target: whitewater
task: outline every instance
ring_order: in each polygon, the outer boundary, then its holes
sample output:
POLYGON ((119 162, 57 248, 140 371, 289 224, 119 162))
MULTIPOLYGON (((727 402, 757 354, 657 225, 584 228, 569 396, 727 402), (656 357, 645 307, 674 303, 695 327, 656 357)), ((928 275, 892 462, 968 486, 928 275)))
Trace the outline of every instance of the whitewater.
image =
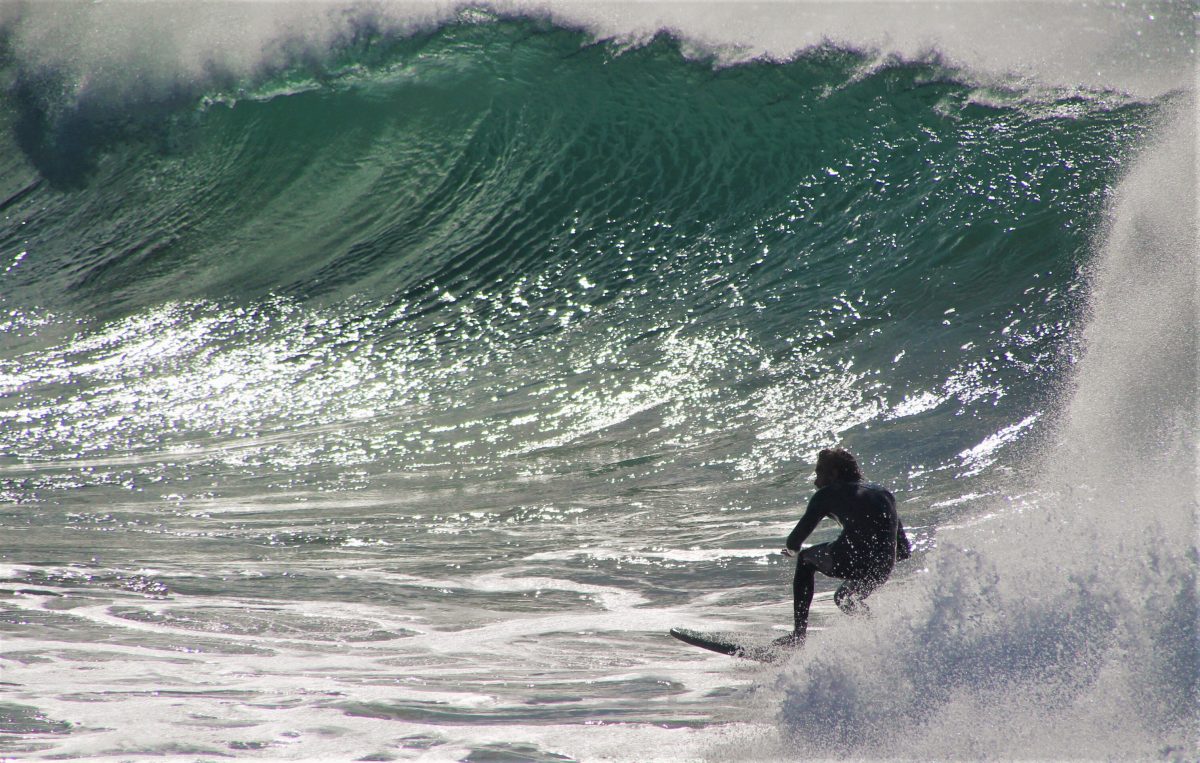
POLYGON ((0 760, 844 760, 1193 760, 1200 756, 1200 645, 1197 416, 1196 6, 1188 3, 45 3, 0 0, 0 760), (808 644, 781 663, 766 666, 697 650, 669 638, 670 627, 782 634, 790 627, 791 562, 777 552, 808 501, 815 452, 838 443, 858 453, 868 477, 893 489, 915 553, 871 599, 871 618, 844 617, 820 575, 808 644))

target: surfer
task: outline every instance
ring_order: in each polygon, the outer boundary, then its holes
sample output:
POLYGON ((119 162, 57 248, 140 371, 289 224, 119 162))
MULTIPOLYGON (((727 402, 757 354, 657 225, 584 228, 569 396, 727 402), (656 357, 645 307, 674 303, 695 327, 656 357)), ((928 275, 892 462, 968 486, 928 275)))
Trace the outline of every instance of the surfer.
POLYGON ((843 448, 823 449, 818 455, 814 483, 818 490, 811 498, 804 514, 787 538, 783 553, 789 557, 798 557, 793 585, 794 605, 794 631, 775 642, 782 645, 800 645, 805 638, 817 572, 844 580, 833 597, 837 606, 848 614, 866 613, 867 607, 864 600, 888 578, 896 561, 910 558, 911 547, 896 510, 894 496, 881 486, 866 482, 855 457, 843 448), (801 545, 824 517, 834 517, 842 526, 842 534, 832 542, 815 545, 801 552, 801 545))

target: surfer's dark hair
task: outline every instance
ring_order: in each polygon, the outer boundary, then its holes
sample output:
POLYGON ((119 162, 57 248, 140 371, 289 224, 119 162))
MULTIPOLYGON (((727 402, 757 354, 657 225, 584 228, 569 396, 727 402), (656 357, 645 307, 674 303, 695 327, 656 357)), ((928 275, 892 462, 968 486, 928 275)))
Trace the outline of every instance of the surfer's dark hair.
POLYGON ((830 448, 819 451, 817 463, 836 473, 838 480, 852 482, 865 480, 855 456, 845 449, 840 447, 830 448))

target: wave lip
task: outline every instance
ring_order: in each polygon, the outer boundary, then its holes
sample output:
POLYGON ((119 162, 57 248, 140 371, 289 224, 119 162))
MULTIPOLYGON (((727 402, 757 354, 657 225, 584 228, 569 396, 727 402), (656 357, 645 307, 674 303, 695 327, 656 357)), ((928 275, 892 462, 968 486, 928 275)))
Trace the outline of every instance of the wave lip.
POLYGON ((1041 83, 1121 90, 1152 98, 1188 86, 1194 50, 1193 14, 1186 3, 1130 3, 1110 5, 1022 3, 1015 7, 990 4, 927 5, 859 2, 849 6, 815 3, 755 7, 753 14, 734 4, 613 4, 581 2, 512 1, 464 5, 454 2, 399 2, 383 4, 341 0, 295 4, 243 3, 132 6, 118 3, 58 5, 19 0, 0 6, 0 36, 11 55, 27 68, 64 71, 72 91, 101 90, 113 93, 164 92, 270 75, 299 62, 319 60, 342 48, 375 38, 411 36, 451 22, 486 23, 510 16, 537 19, 560 27, 586 30, 590 37, 635 46, 666 30, 687 41, 689 49, 702 56, 717 53, 732 62, 758 58, 780 61, 828 43, 916 60, 934 48, 962 67, 1003 75, 1020 72, 1041 83))

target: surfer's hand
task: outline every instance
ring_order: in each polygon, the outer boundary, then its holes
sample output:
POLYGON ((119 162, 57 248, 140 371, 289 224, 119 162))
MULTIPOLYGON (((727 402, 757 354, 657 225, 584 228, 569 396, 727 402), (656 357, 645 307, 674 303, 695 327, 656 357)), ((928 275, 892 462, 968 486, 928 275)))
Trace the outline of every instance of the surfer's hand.
POLYGON ((782 549, 781 553, 785 556, 790 558, 795 556, 796 552, 786 547, 782 549))

